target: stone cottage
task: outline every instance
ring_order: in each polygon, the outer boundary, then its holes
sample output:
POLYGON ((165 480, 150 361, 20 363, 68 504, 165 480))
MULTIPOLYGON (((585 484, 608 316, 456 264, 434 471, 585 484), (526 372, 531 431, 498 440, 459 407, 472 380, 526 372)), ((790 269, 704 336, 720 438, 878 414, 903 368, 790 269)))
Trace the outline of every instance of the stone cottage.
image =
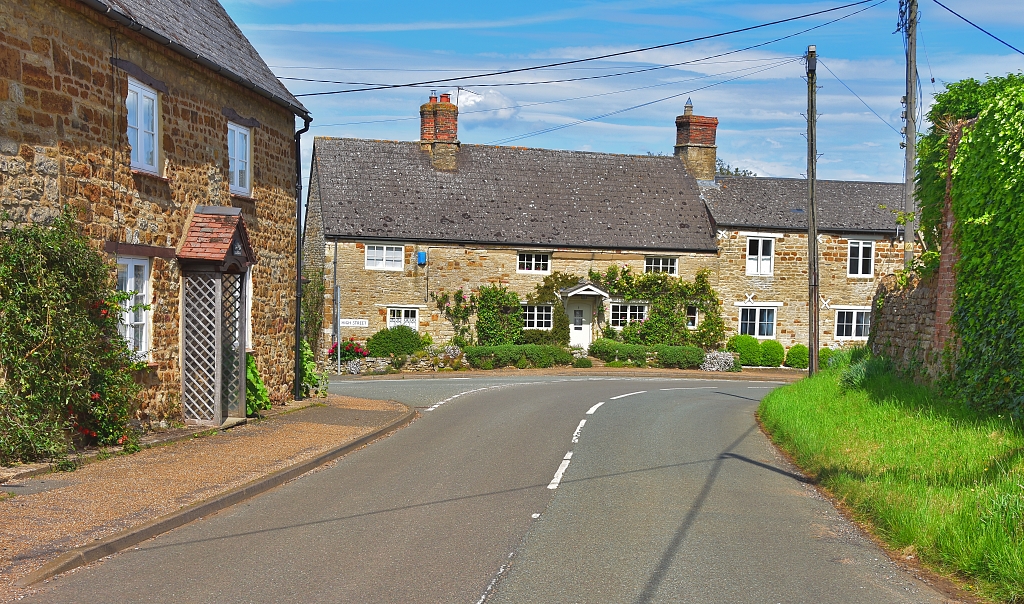
POLYGON ((146 363, 143 419, 176 419, 215 424, 244 411, 244 348, 252 349, 274 400, 287 400, 293 379, 295 246, 296 234, 296 116, 309 123, 309 113, 274 75, 217 0, 117 0, 11 0, 0 14, 0 196, 3 211, 15 222, 52 220, 66 204, 74 207, 88 237, 116 263, 119 289, 137 292, 135 301, 150 308, 125 313, 124 336, 139 358, 146 363))
MULTIPOLYGON (((441 341, 452 335, 430 299, 430 292, 472 289, 488 283, 503 282, 525 299, 546 274, 557 271, 581 275, 613 265, 628 266, 635 272, 663 272, 690 279, 701 269, 710 269, 728 331, 778 339, 786 346, 807 340, 806 235, 796 211, 806 206, 806 180, 715 177, 717 118, 694 115, 691 103, 677 119, 674 156, 637 156, 460 144, 457 137, 457 107, 444 94, 421 106, 421 140, 413 142, 315 138, 307 213, 305 246, 310 268, 323 270, 328 292, 325 331, 335 337, 364 339, 382 328, 404 323, 441 341)), ((823 209, 822 248, 822 343, 837 343, 866 337, 870 322, 860 310, 869 308, 877 277, 894 267, 896 226, 892 213, 877 207, 898 200, 900 184, 820 182, 823 209)), ((566 299, 573 343, 587 345, 606 324, 615 327, 646 318, 648 307, 643 300, 614 300, 596 288, 582 288, 577 299, 566 299)), ((525 328, 550 329, 552 308, 524 305, 525 328)))

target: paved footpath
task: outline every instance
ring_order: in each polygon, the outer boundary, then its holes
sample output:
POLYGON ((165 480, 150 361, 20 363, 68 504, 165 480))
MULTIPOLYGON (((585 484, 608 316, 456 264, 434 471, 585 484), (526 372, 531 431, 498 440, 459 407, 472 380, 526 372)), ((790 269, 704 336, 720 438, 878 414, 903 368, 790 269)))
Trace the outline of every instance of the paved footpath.
POLYGON ((326 403, 285 413, 220 432, 145 449, 133 455, 118 456, 86 465, 73 472, 53 473, 0 483, 0 598, 0 602, 14 600, 31 591, 17 587, 14 583, 72 550, 142 527, 156 518, 174 514, 284 470, 307 462, 378 430, 410 414, 409 408, 399 403, 332 395, 326 403))
POLYGON ((334 464, 215 515, 154 538, 103 562, 54 578, 25 602, 79 602, 83 593, 96 602, 346 602, 479 604, 784 602, 940 604, 950 599, 898 567, 779 456, 754 423, 758 402, 776 383, 646 377, 630 379, 526 375, 473 378, 338 381, 331 388, 358 397, 398 400, 421 409, 422 417, 390 437, 344 457, 334 464))

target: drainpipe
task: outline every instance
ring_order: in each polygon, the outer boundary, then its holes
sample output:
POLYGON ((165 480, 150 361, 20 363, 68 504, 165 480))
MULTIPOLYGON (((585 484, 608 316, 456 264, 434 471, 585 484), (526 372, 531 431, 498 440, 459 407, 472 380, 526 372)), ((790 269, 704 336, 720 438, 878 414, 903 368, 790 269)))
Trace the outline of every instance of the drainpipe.
POLYGON ((302 186, 301 179, 302 175, 301 160, 301 135, 309 130, 312 118, 307 115, 303 117, 304 127, 294 134, 295 148, 296 176, 295 186, 296 198, 296 281, 295 312, 295 342, 294 355, 295 359, 294 396, 295 400, 302 400, 301 384, 302 380, 301 336, 302 260, 302 231, 301 227, 302 213, 302 186))

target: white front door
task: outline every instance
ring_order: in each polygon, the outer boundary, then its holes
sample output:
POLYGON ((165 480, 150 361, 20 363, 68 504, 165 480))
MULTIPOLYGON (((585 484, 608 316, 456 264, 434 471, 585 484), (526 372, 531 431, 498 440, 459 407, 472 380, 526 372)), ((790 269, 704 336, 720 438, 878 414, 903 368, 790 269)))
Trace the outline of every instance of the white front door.
POLYGON ((592 303, 584 301, 576 301, 574 300, 566 304, 566 311, 568 315, 570 327, 570 346, 580 346, 584 348, 588 348, 591 342, 592 333, 591 328, 593 309, 592 303))

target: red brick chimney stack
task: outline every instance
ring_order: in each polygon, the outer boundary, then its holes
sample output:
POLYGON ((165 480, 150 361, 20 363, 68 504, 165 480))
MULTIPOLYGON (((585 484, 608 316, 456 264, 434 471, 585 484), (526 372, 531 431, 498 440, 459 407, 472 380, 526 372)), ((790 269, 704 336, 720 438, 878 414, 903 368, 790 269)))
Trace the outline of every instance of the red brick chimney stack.
POLYGON ((692 101, 688 99, 684 109, 684 114, 676 118, 677 135, 674 154, 682 160, 691 174, 698 180, 714 180, 717 156, 716 137, 718 121, 717 117, 709 117, 694 115, 692 101))
POLYGON ((455 170, 457 166, 456 161, 456 153, 460 144, 457 135, 458 108, 455 104, 451 103, 450 94, 442 93, 439 99, 436 93, 431 93, 428 102, 420 107, 421 125, 420 145, 423 150, 431 154, 433 167, 440 170, 455 170))

